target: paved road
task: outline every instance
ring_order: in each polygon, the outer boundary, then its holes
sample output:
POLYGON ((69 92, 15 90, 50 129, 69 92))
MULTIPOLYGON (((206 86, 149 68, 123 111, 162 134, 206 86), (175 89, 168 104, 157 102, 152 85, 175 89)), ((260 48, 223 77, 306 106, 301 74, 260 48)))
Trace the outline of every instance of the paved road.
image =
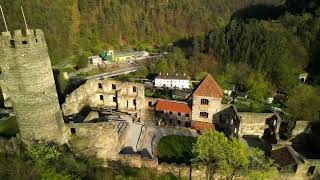
POLYGON ((131 67, 123 69, 112 71, 111 71, 104 73, 92 76, 91 76, 84 78, 88 80, 91 79, 102 79, 110 77, 119 75, 124 74, 126 74, 137 71, 138 70, 140 66, 133 66, 135 67, 131 67))

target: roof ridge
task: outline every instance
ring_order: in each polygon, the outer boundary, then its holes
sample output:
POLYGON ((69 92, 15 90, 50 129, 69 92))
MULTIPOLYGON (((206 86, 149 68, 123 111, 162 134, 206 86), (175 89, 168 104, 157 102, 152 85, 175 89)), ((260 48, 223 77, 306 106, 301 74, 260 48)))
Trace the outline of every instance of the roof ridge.
POLYGON ((204 96, 218 98, 222 98, 223 96, 223 91, 222 89, 212 76, 211 74, 208 74, 201 82, 200 84, 194 92, 193 95, 198 96, 204 96))

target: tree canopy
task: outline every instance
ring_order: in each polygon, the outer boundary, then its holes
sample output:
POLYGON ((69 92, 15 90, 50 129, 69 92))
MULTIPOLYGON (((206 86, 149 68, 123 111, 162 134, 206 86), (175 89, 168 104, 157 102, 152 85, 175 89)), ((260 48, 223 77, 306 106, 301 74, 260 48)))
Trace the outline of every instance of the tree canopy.
POLYGON ((194 161, 199 162, 206 164, 207 168, 207 177, 212 178, 214 174, 219 174, 225 176, 229 179, 239 174, 244 175, 250 179, 261 179, 266 180, 270 178, 275 178, 277 175, 277 169, 273 165, 273 161, 264 157, 264 152, 260 151, 262 150, 253 149, 251 154, 249 157, 249 152, 242 143, 233 137, 227 138, 223 133, 215 131, 206 131, 198 137, 197 141, 193 148, 193 151, 196 157, 194 161))

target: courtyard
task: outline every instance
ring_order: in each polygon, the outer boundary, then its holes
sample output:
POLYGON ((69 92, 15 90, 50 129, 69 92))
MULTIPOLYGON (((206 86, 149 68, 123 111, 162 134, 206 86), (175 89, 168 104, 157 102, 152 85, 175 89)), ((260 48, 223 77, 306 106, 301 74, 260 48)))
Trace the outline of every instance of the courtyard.
POLYGON ((194 158, 194 154, 192 152, 194 142, 195 144, 197 139, 196 137, 185 136, 171 135, 170 136, 166 136, 160 139, 160 140, 157 146, 157 154, 158 160, 161 164, 161 162, 172 163, 176 163, 180 164, 183 163, 187 164, 191 164, 191 160, 194 158))

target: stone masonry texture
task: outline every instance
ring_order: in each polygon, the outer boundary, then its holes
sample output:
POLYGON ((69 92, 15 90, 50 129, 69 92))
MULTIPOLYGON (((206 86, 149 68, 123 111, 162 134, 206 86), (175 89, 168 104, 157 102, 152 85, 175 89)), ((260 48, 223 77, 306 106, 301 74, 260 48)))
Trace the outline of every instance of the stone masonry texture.
POLYGON ((43 32, 39 29, 35 30, 26 30, 26 36, 22 35, 21 29, 14 31, 13 38, 10 32, 3 32, 0 38, 0 65, 2 73, 1 76, 1 87, 5 100, 5 106, 12 107, 16 116, 22 141, 27 143, 33 140, 44 140, 62 143, 64 140, 62 131, 64 126, 63 119, 58 100, 51 64, 45 39, 43 32))

